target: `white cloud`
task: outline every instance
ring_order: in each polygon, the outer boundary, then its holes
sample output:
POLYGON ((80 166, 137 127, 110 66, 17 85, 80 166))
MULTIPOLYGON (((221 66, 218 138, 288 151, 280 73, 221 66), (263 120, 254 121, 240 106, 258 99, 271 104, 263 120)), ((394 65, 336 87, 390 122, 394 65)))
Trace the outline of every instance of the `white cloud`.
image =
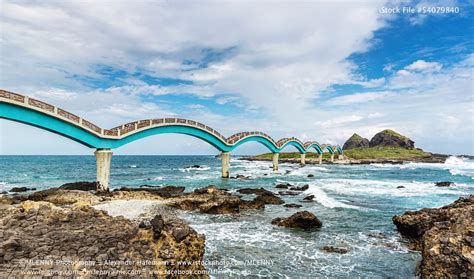
POLYGON ((349 104, 362 103, 383 99, 387 97, 393 96, 394 94, 393 92, 383 91, 379 92, 373 92, 359 93, 355 93, 348 95, 341 96, 333 98, 329 101, 326 103, 333 105, 345 105, 349 104))
POLYGON ((434 62, 427 62, 423 60, 418 60, 413 63, 405 67, 405 70, 412 71, 437 71, 441 70, 442 66, 440 63, 434 62))

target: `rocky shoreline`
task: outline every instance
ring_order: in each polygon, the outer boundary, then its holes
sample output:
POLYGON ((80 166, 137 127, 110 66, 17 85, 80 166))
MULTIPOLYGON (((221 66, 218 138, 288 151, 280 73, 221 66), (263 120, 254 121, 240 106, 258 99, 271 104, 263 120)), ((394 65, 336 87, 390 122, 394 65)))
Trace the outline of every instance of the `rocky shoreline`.
POLYGON ((412 248, 422 253, 422 259, 418 271, 421 278, 474 278, 474 196, 470 196, 465 198, 461 198, 449 205, 440 208, 424 209, 417 211, 409 211, 401 215, 394 216, 393 221, 400 233, 412 241, 412 248))
MULTIPOLYGON (((402 164, 410 162, 417 163, 444 163, 450 155, 440 154, 432 154, 428 157, 416 158, 411 158, 400 160, 388 159, 384 158, 374 159, 352 159, 345 156, 343 159, 334 160, 334 162, 328 161, 330 160, 323 159, 323 164, 348 165, 353 165, 380 164, 402 164)), ((245 156, 238 158, 239 160, 254 161, 266 161, 270 162, 273 160, 270 158, 264 158, 253 156, 245 156)), ((279 159, 279 163, 285 163, 300 164, 301 160, 298 158, 283 158, 279 159)), ((306 158, 305 163, 308 164, 319 164, 319 160, 315 158, 306 158)))
MULTIPOLYGON (((48 275, 89 276, 104 275, 117 276, 139 271, 138 276, 164 278, 168 276, 180 278, 179 274, 191 275, 195 278, 209 278, 208 273, 203 264, 205 248, 205 237, 175 215, 175 210, 197 211, 203 214, 234 214, 248 210, 263 210, 266 205, 278 205, 290 208, 299 208, 300 204, 286 204, 281 197, 287 195, 297 195, 307 189, 306 185, 298 186, 287 183, 275 185, 275 192, 260 188, 243 188, 234 193, 211 185, 187 193, 184 187, 172 186, 155 187, 145 185, 139 188, 123 188, 105 193, 98 193, 93 190, 94 182, 79 182, 28 194, 4 195, 0 197, 0 242, 0 276, 27 278, 33 274, 48 275), (155 209, 142 216, 132 212, 121 214, 125 203, 131 203, 136 207, 153 205, 155 209)), ((473 219, 474 196, 470 196, 440 209, 426 209, 416 212, 408 212, 400 216, 394 216, 393 220, 401 234, 413 240, 413 248, 421 252, 423 259, 420 265, 420 273, 423 278, 453 277, 468 278, 472 275, 474 234, 473 219)), ((276 226, 283 226, 289 229, 317 230, 324 226, 324 220, 320 220, 313 212, 300 211, 288 216, 283 216, 267 221, 276 226)), ((330 253, 348 254, 347 248, 325 246, 320 250, 330 253)), ((302 198, 301 202, 312 202, 314 195, 302 198)))

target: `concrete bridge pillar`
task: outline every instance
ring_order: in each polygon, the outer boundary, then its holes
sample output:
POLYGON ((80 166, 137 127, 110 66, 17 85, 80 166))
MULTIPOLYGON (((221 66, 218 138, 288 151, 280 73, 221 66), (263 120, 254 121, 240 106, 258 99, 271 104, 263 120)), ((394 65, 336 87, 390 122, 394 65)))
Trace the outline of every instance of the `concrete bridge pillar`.
POLYGON ((222 178, 229 178, 229 174, 230 160, 230 152, 223 152, 221 153, 222 167, 222 178))
POLYGON ((112 156, 113 153, 111 149, 97 149, 94 154, 95 154, 96 159, 97 179, 97 191, 102 192, 108 191, 109 187, 110 168, 112 156))
POLYGON ((334 153, 332 153, 331 156, 330 161, 333 162, 334 162, 334 153))
POLYGON ((322 164, 322 160, 323 154, 321 154, 323 153, 319 154, 318 160, 318 164, 322 165, 320 164, 322 164))
POLYGON ((278 167, 279 153, 273 153, 272 156, 273 167, 273 171, 278 171, 278 167))
POLYGON ((302 153, 301 156, 301 161, 300 163, 303 167, 305 165, 305 161, 306 153, 302 153))

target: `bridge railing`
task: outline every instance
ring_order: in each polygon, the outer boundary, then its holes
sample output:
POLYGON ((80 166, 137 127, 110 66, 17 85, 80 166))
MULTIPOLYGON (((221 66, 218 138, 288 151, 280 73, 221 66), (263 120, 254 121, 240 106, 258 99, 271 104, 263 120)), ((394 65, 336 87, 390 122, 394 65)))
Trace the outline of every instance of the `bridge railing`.
POLYGON ((52 116, 61 119, 90 132, 104 138, 119 139, 123 136, 153 127, 176 125, 193 127, 210 133, 227 145, 233 145, 246 138, 257 135, 267 139, 277 147, 280 148, 290 141, 295 141, 299 143, 306 149, 313 143, 318 144, 322 150, 329 146, 335 151, 338 146, 333 146, 326 144, 319 145, 317 142, 309 142, 303 143, 295 137, 287 138, 283 138, 277 141, 265 133, 258 131, 243 132, 237 133, 227 138, 212 128, 202 123, 192 120, 180 118, 171 118, 151 119, 136 121, 124 124, 111 129, 104 129, 74 114, 55 106, 39 100, 30 97, 0 89, 0 100, 23 106, 52 116))

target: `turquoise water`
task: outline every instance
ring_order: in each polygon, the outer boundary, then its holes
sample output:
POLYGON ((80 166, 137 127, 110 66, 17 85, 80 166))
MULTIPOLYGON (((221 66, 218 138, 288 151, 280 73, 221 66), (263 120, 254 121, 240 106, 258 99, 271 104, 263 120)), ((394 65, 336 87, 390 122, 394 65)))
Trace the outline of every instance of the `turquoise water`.
MULTIPOLYGON (((193 213, 181 214, 196 230, 206 235, 206 253, 207 267, 218 278, 231 276, 235 277, 340 278, 379 278, 383 277, 402 278, 413 278, 419 254, 408 250, 406 244, 398 235, 391 220, 392 216, 410 210, 445 205, 464 195, 474 194, 474 162, 453 157, 449 158, 445 164, 430 164, 410 163, 402 165, 363 165, 359 166, 309 165, 302 168, 296 165, 280 164, 280 173, 272 173, 269 162, 251 162, 231 159, 231 175, 240 174, 252 176, 250 180, 220 180, 220 160, 211 156, 113 156, 111 178, 112 187, 148 185, 175 185, 186 186, 188 190, 212 184, 233 190, 245 187, 262 187, 274 191, 276 183, 287 182, 298 185, 310 184, 310 189, 297 196, 281 196, 288 203, 299 203, 304 206, 299 209, 288 209, 280 205, 267 205, 264 211, 245 212, 237 215, 224 215, 216 216, 193 213), (316 214, 323 223, 322 229, 308 232, 272 226, 270 222, 274 217, 287 216, 299 210, 307 210, 316 214), (349 248, 349 254, 326 253, 320 249, 326 245, 349 248), (453 181, 457 186, 447 188, 435 187, 435 181, 453 181), (301 202, 302 198, 311 194, 315 195, 315 202, 301 202), (187 166, 200 165, 202 169, 192 169, 187 166), (315 178, 308 178, 307 174, 314 174, 315 178), (400 190, 397 186, 406 187, 400 190)), ((41 189, 58 186, 67 182, 95 179, 95 159, 91 156, 0 156, 0 191, 6 191, 12 187, 26 186, 41 189)))

